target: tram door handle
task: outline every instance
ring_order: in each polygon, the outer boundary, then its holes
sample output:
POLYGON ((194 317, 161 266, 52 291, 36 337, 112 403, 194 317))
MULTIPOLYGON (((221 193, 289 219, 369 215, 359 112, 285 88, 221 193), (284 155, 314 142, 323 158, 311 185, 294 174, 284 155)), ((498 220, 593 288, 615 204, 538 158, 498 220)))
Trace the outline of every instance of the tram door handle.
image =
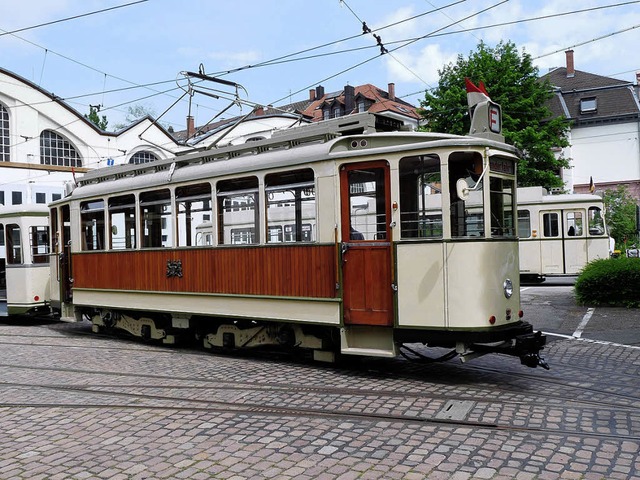
POLYGON ((342 263, 344 264, 346 261, 345 255, 348 250, 349 250, 349 246, 348 244, 343 242, 341 246, 341 251, 342 263))

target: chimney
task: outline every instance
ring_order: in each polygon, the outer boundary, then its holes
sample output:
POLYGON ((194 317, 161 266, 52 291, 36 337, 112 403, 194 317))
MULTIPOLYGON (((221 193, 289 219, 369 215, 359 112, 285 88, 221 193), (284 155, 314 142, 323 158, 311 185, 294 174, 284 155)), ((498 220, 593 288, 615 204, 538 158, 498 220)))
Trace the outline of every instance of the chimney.
POLYGON ((315 99, 315 89, 310 89, 309 92, 309 101, 314 101, 315 99))
POLYGON ((194 135, 195 131, 194 117, 190 115, 188 116, 187 117, 187 137, 190 138, 194 135))
POLYGON ((640 71, 636 72, 636 83, 639 87, 640 85, 640 71))
POLYGON ((573 54, 575 52, 572 50, 568 50, 565 52, 566 56, 566 74, 567 78, 570 78, 575 76, 574 58, 573 54))
POLYGON ((263 116, 264 114, 264 107, 262 106, 256 106, 254 110, 254 114, 257 116, 263 116))
POLYGON ((388 86, 388 97, 389 99, 394 101, 396 100, 395 91, 395 84, 393 83, 389 83, 388 86))
POLYGON ((347 84, 344 88, 344 95, 345 115, 348 115, 352 113, 355 107, 355 88, 347 84))
POLYGON ((320 85, 316 87, 315 92, 315 99, 318 100, 324 96, 324 87, 320 85))

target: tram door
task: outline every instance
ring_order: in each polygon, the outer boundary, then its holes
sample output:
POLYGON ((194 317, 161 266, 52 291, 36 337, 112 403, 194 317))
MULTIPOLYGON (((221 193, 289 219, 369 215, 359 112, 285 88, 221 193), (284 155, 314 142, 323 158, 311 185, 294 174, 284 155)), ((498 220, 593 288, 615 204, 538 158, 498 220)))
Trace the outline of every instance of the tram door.
POLYGON ((71 245, 70 241, 71 237, 70 226, 70 214, 68 205, 61 206, 61 224, 59 242, 60 242, 59 273, 60 289, 61 301, 69 304, 72 300, 72 284, 71 245))
POLYGON ((384 161, 344 165, 340 171, 342 239, 341 252, 344 319, 345 324, 389 326, 393 325, 393 299, 390 230, 390 194, 389 165, 384 161))

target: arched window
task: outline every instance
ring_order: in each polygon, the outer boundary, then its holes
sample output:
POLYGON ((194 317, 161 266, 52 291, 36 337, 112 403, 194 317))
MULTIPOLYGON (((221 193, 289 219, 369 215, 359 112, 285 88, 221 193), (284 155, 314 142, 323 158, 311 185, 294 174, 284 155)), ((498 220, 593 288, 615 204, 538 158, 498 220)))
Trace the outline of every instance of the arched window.
POLYGON ((74 146, 58 134, 49 130, 44 130, 40 136, 40 164, 49 165, 73 167, 82 167, 82 161, 74 146))
POLYGON ((0 105, 0 161, 10 161, 10 140, 9 121, 9 117, 8 110, 2 105, 0 105))
POLYGON ((158 160, 158 157, 154 154, 148 151, 138 151, 131 156, 129 160, 129 164, 140 164, 152 162, 158 160))

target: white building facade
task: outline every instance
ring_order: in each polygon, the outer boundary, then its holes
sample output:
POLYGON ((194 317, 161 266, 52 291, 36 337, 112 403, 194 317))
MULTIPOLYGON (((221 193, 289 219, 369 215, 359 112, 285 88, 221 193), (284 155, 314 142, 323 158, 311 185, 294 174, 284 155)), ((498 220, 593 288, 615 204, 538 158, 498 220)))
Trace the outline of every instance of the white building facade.
POLYGON ((600 191, 617 188, 620 184, 626 186, 633 197, 640 201, 640 105, 635 84, 628 82, 580 71, 574 68, 573 50, 566 51, 566 67, 556 68, 542 77, 548 79, 555 90, 555 95, 550 104, 550 108, 555 116, 562 116, 572 123, 568 138, 570 145, 562 151, 562 155, 570 161, 570 168, 562 170, 562 175, 566 190, 572 193, 589 193, 592 180, 595 190, 600 191))
POLYGON ((64 184, 91 169, 129 163, 140 163, 167 158, 184 149, 167 131, 153 122, 151 118, 144 118, 118 132, 102 131, 78 112, 60 99, 31 82, 9 71, 0 68, 0 205, 18 205, 32 203, 46 204, 60 197, 64 191, 64 184))

